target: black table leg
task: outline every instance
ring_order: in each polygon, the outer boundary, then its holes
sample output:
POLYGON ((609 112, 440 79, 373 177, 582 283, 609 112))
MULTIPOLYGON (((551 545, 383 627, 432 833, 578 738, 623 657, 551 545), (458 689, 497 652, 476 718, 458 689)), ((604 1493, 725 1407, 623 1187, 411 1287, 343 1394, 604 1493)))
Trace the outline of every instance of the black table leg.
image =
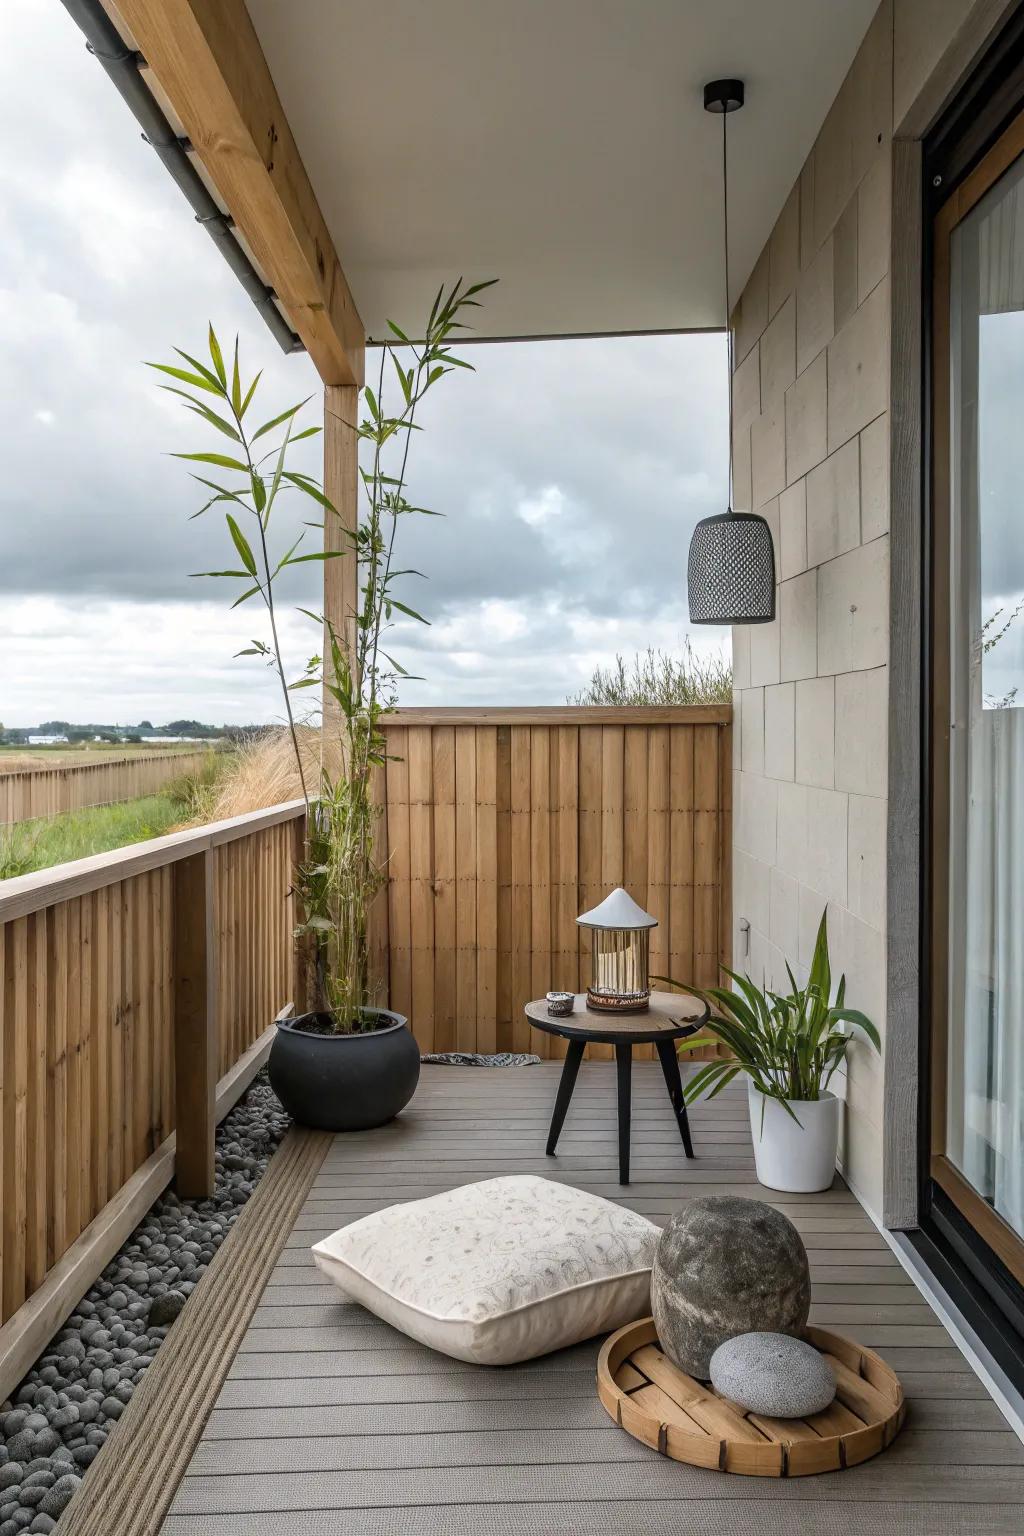
POLYGON ((619 1158, 620 1184, 629 1184, 631 1100, 631 1073, 632 1047, 631 1043, 616 1042, 615 1048, 617 1080, 619 1158))
POLYGON ((580 1064, 584 1053, 586 1042, 570 1038, 564 1060, 555 1102, 546 1149, 546 1154, 553 1156, 572 1095, 580 1064))
POLYGON ((656 1047, 672 1105, 680 1132, 686 1157, 692 1159, 694 1155, 686 1107, 683 1094, 677 1054, 673 1041, 657 1041, 656 1047))

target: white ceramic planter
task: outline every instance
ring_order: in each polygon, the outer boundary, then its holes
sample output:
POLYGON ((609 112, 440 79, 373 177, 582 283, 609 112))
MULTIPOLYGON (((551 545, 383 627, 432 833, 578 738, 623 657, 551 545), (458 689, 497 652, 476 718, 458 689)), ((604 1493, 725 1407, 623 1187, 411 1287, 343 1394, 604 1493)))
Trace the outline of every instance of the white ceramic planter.
POLYGON ((818 1101, 788 1101, 798 1121, 792 1118, 780 1102, 763 1096, 748 1079, 748 1102, 758 1181, 770 1189, 794 1192, 812 1192, 830 1188, 835 1172, 841 1101, 826 1091, 818 1101))

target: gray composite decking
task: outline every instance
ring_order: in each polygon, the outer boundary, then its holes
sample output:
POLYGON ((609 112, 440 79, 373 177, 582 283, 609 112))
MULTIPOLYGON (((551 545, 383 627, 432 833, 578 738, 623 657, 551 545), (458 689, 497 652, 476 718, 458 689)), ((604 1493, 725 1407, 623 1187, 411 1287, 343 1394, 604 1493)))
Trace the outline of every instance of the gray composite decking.
POLYGON ((546 1063, 518 1070, 425 1067, 417 1097, 398 1121, 379 1130, 336 1138, 264 1293, 161 1533, 170 1536, 550 1536, 597 1532, 649 1536, 686 1532, 701 1536, 875 1536, 1020 1533, 1024 1530, 1024 1447, 845 1185, 814 1196, 772 1196, 755 1182, 744 1092, 735 1087, 691 1113, 697 1159, 686 1165, 657 1063, 634 1066, 632 1183, 617 1184, 614 1070, 605 1063, 584 1064, 555 1159, 542 1151, 559 1065, 546 1063), (480 1368, 434 1353, 345 1301, 316 1272, 308 1245, 368 1211, 478 1179, 514 1172, 542 1173, 621 1201, 662 1224, 688 1196, 730 1192, 768 1198, 794 1220, 809 1250, 814 1288, 811 1320, 837 1328, 884 1354, 902 1378, 911 1403, 906 1426, 892 1447, 875 1460, 844 1472, 793 1480, 746 1478, 677 1465, 641 1445, 610 1422, 594 1393, 598 1339, 517 1367, 480 1368))

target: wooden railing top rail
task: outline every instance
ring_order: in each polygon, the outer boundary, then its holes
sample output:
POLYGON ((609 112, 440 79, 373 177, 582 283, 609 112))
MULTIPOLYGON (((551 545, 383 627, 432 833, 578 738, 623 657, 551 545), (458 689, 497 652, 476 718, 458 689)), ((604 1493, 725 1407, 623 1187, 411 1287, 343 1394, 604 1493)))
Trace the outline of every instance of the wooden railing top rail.
MULTIPOLYGON (((204 755, 215 750, 213 746, 199 746, 174 749, 153 750, 144 749, 138 753, 118 755, 113 754, 103 755, 95 761, 62 760, 56 755, 53 760, 38 762, 31 766, 23 765, 15 758, 0 758, 0 777, 28 777, 55 771, 96 771, 118 766, 170 761, 204 755)), ((33 748, 25 747, 26 754, 31 754, 33 748)), ((75 751, 71 748, 69 754, 75 751)))
POLYGON ((56 866, 0 882, 0 923, 12 920, 141 874, 299 817, 304 811, 304 801, 296 800, 246 814, 56 866))
POLYGON ((412 707, 393 710, 382 717, 381 724, 385 727, 464 725, 605 725, 609 724, 638 725, 697 725, 726 724, 732 720, 732 704, 726 703, 654 706, 600 706, 580 705, 524 706, 412 707))

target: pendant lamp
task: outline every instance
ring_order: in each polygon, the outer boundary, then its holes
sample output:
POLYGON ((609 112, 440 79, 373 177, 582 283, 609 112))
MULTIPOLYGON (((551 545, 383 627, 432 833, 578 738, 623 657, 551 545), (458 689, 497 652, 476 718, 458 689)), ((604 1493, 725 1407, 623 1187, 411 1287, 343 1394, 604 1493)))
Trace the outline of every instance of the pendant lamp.
POLYGON ((704 109, 723 117, 723 231, 726 326, 728 343, 729 491, 727 511, 701 520, 696 526, 690 544, 688 564, 689 621, 696 624, 750 624, 771 622, 775 616, 775 562, 771 530, 763 517, 750 512, 735 512, 732 507, 733 348, 729 276, 727 118, 744 104, 744 82, 726 79, 709 82, 704 89, 704 109))

